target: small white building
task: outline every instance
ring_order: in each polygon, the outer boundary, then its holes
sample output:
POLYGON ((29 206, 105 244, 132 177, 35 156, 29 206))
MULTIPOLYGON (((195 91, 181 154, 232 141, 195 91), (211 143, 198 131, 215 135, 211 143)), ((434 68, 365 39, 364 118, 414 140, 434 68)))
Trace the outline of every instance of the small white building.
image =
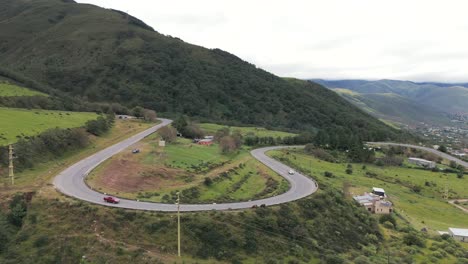
POLYGON ((386 197, 385 192, 386 191, 382 188, 374 187, 372 189, 372 193, 381 197, 385 197, 384 198, 386 197))
POLYGON ((414 164, 427 168, 431 168, 431 169, 436 167, 436 163, 432 161, 427 160, 419 158, 416 158, 410 157, 408 160, 409 163, 414 164))
POLYGON ((454 239, 458 241, 464 242, 468 242, 468 229, 454 228, 449 228, 448 234, 454 239))

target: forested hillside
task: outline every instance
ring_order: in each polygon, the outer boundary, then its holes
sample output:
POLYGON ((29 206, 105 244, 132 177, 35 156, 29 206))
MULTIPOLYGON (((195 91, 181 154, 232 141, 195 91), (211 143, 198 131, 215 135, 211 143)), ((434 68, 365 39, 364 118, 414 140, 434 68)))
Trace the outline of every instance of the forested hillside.
POLYGON ((383 140, 400 136, 397 132, 342 99, 334 93, 317 84, 279 78, 250 64, 227 52, 217 49, 211 50, 186 43, 180 39, 160 34, 139 20, 122 12, 62 0, 3 0, 0 5, 0 63, 10 75, 23 76, 47 87, 53 87, 74 96, 81 96, 93 102, 118 102, 130 107, 138 105, 163 113, 182 114, 214 121, 250 124, 299 130, 333 129, 338 128, 347 133, 358 134, 365 140, 383 140))

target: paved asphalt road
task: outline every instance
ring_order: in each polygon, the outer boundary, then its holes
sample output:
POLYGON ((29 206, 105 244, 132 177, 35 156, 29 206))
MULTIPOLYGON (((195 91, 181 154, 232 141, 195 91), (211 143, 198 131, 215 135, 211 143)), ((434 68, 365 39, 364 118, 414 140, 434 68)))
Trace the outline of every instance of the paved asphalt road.
POLYGON ((367 144, 384 146, 384 145, 408 147, 409 148, 414 148, 424 150, 430 152, 439 156, 445 159, 456 162, 456 163, 465 167, 466 168, 468 168, 468 162, 463 161, 450 155, 431 148, 421 146, 405 144, 398 143, 380 142, 367 142, 367 144))
MULTIPOLYGON (((145 202, 139 202, 134 200, 120 199, 120 204, 110 204, 103 201, 104 194, 98 192, 91 189, 85 184, 84 179, 92 169, 96 167, 105 160, 118 153, 172 122, 172 120, 164 119, 159 119, 162 123, 120 142, 76 163, 59 174, 53 181, 55 188, 66 195, 82 200, 93 203, 107 206, 141 210, 174 212, 178 210, 176 204, 168 204, 145 202)), ((252 156, 276 172, 289 181, 291 187, 287 192, 280 195, 264 199, 245 202, 214 204, 180 204, 180 211, 196 211, 219 210, 241 209, 250 208, 255 205, 259 206, 263 204, 267 206, 285 203, 303 198, 315 192, 318 188, 316 182, 309 178, 297 172, 293 175, 289 175, 288 172, 291 168, 265 155, 265 152, 273 149, 290 148, 293 146, 277 146, 257 149, 251 151, 252 156)))

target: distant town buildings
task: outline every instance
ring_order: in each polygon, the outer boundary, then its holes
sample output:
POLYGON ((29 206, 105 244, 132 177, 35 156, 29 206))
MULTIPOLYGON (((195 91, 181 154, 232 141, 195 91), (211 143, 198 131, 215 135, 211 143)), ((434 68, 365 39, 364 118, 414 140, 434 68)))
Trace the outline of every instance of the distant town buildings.
POLYGON ((393 209, 393 204, 389 201, 385 200, 385 192, 382 188, 378 188, 374 187, 372 191, 377 193, 364 193, 363 195, 355 196, 352 198, 361 205, 365 207, 367 211, 372 213, 379 214, 388 214, 392 213, 393 209))
POLYGON ((436 163, 432 161, 427 160, 419 158, 416 158, 410 157, 408 160, 409 163, 417 165, 423 167, 427 168, 431 168, 431 169, 436 167, 436 163))

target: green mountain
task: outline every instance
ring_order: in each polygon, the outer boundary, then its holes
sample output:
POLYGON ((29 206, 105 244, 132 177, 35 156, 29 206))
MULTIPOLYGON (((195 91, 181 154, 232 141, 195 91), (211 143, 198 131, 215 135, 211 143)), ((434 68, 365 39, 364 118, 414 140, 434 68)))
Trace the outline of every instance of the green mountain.
POLYGON ((138 105, 163 113, 175 115, 180 113, 206 120, 302 130, 330 129, 338 127, 369 140, 379 140, 396 137, 399 132, 390 128, 318 84, 279 78, 227 52, 217 49, 208 49, 186 43, 180 39, 158 33, 138 19, 119 11, 100 8, 92 5, 78 4, 68 0, 1 0, 0 5, 0 65, 9 66, 4 71, 36 81, 45 87, 52 87, 74 96, 82 96, 91 102, 118 102, 131 107, 138 105))
MULTIPOLYGON (((360 94, 375 94, 395 94, 413 101, 416 108, 420 108, 425 105, 424 109, 431 108, 437 112, 454 113, 468 113, 468 84, 464 83, 455 84, 439 83, 419 83, 407 81, 389 80, 366 81, 364 80, 343 80, 333 81, 317 79, 313 79, 314 82, 319 83, 329 88, 342 88, 351 90, 360 94)), ((423 110, 419 115, 424 115, 427 110, 423 110)), ((398 107, 399 105, 394 106, 398 107)))

